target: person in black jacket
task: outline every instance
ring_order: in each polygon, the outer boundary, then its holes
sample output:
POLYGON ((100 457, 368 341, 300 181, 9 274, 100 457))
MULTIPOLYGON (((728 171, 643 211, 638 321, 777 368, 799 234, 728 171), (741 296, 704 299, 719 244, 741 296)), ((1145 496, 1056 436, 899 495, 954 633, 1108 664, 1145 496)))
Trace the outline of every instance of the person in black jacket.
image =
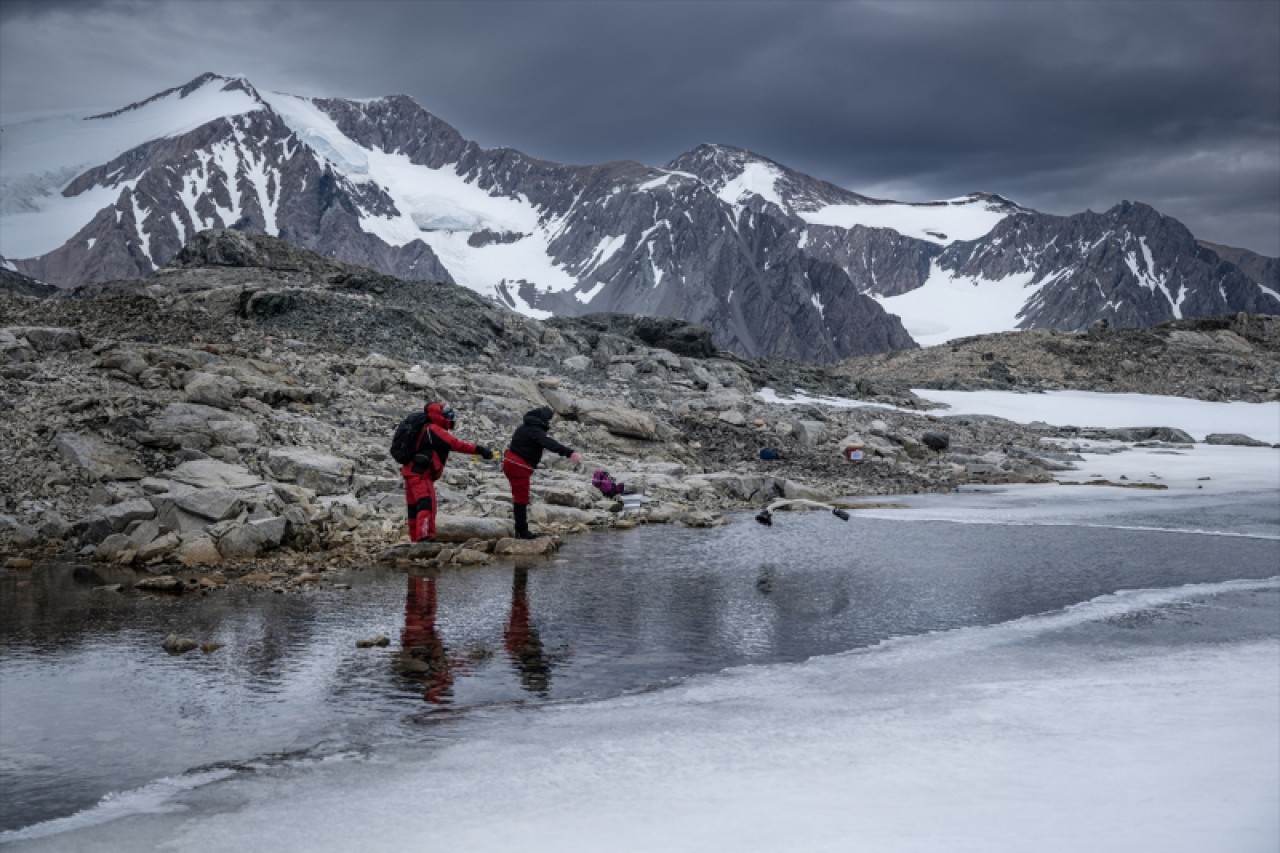
POLYGON ((528 528, 528 508, 531 475, 541 461, 544 448, 576 462, 580 461, 580 454, 551 438, 548 433, 554 412, 546 406, 526 412, 522 424, 514 431, 510 444, 503 457, 503 471, 511 486, 516 537, 523 539, 537 538, 528 528))

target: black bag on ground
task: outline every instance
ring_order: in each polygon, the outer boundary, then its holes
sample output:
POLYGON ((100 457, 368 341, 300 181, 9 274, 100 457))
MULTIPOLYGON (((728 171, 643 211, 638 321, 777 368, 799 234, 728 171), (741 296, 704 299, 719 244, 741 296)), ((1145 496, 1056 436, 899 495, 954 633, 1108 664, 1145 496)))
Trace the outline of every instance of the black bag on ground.
POLYGON ((420 433, 428 421, 425 412, 419 411, 406 416, 397 427, 394 433, 390 449, 390 453, 394 460, 402 465, 412 462, 416 452, 420 433))

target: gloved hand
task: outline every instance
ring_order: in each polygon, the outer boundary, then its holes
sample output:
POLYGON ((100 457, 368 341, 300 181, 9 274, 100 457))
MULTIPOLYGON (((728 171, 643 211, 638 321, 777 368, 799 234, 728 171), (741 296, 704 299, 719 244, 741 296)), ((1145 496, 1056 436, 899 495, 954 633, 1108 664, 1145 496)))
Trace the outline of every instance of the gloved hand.
POLYGON ((476 454, 485 459, 491 459, 496 456, 496 452, 485 446, 477 443, 476 448, 476 454))
POLYGON ((570 460, 575 463, 581 463, 581 458, 580 454, 576 452, 571 453, 569 457, 570 460))
POLYGON ((430 457, 425 454, 418 454, 414 456, 411 469, 414 473, 421 474, 426 472, 430 466, 430 457))

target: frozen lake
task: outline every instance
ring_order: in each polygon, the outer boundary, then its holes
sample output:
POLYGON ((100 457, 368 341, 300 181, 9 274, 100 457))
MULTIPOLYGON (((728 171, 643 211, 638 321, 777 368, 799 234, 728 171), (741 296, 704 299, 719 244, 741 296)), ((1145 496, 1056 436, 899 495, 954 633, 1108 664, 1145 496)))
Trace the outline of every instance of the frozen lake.
POLYGON ((451 849, 612 850, 848 850, 1005 850, 1274 850, 1280 841, 1280 505, 1272 492, 1150 494, 1044 486, 905 498, 910 509, 859 511, 846 524, 825 513, 780 513, 768 529, 743 516, 713 531, 658 527, 577 537, 552 561, 523 569, 503 565, 414 576, 382 571, 351 572, 352 590, 288 595, 229 593, 167 601, 95 593, 68 573, 4 580, 0 705, 1 842, 20 850, 286 850, 419 849, 423 837, 451 849), (211 655, 168 656, 158 646, 170 631, 225 644, 211 655), (386 634, 389 648, 355 649, 356 639, 386 634))

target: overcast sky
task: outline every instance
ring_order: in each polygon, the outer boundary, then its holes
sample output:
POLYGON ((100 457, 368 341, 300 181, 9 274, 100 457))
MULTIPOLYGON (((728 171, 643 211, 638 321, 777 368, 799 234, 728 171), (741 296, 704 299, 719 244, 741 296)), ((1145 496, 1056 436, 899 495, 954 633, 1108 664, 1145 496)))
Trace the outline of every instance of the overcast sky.
POLYGON ((1280 0, 994 0, 877 0, 873 2, 666 0, 399 2, 363 0, 0 0, 0 111, 120 107, 208 72, 245 75, 260 89, 345 98, 404 93, 484 147, 507 146, 551 161, 580 164, 629 159, 659 166, 703 141, 742 146, 791 167, 867 195, 917 202, 987 190, 1051 214, 1103 210, 1124 199, 1144 201, 1187 224, 1199 238, 1280 256, 1280 0))

